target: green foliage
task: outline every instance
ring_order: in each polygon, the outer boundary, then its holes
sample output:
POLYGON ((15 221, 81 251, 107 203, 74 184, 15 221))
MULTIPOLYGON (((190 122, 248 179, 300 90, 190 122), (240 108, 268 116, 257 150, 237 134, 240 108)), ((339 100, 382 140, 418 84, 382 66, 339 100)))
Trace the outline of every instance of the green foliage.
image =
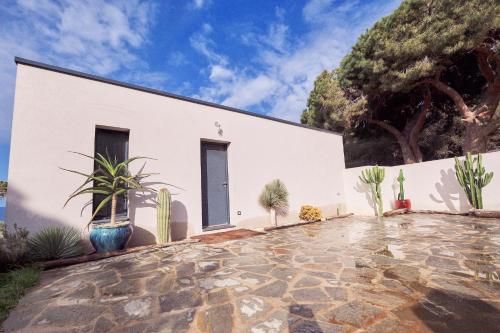
POLYGON ((462 166, 459 160, 455 156, 455 168, 457 180, 464 191, 470 204, 476 209, 483 209, 482 189, 489 184, 493 177, 493 172, 486 173, 482 161, 482 157, 480 153, 473 159, 471 154, 468 152, 462 166))
POLYGON ((5 197, 7 193, 8 183, 7 181, 0 181, 0 198, 4 198, 5 197))
POLYGON ((322 216, 322 213, 320 209, 316 207, 309 205, 303 205, 300 210, 299 217, 300 219, 305 221, 312 222, 321 220, 322 216))
MULTIPOLYGON (((340 124, 352 134, 359 138, 358 144, 365 144, 364 140, 373 132, 374 126, 389 125, 410 140, 410 135, 416 134, 411 139, 421 138, 417 141, 425 160, 451 157, 461 154, 471 140, 463 137, 467 127, 465 123, 455 122, 457 106, 444 91, 431 84, 432 79, 454 89, 472 112, 489 100, 488 110, 496 110, 495 98, 486 96, 487 88, 485 77, 480 69, 477 50, 486 50, 491 53, 487 61, 494 72, 496 67, 493 53, 500 56, 500 2, 495 0, 404 0, 398 9, 378 22, 359 38, 352 50, 343 60, 340 67, 334 71, 320 74, 310 95, 307 109, 303 112, 302 122, 318 127, 337 130, 340 124), (413 121, 422 109, 423 89, 426 84, 432 85, 432 103, 424 121, 422 133, 412 131, 413 121), (433 115, 439 112, 443 114, 439 118, 433 115)), ((353 160, 359 159, 359 154, 346 155, 346 164, 357 166, 364 165, 353 160)), ((393 160, 384 163, 388 165, 397 163, 399 147, 394 150, 393 160)), ((482 113, 485 118, 482 122, 487 126, 491 119, 482 113)), ((380 158, 369 158, 371 164, 379 163, 380 158)))
MULTIPOLYGON (((98 167, 90 174, 86 174, 82 172, 60 168, 63 170, 80 175, 86 178, 83 184, 76 189, 69 197, 64 206, 72 199, 80 195, 95 194, 99 194, 105 196, 96 208, 88 224, 90 224, 99 211, 104 208, 107 204, 111 204, 111 223, 115 224, 116 201, 118 196, 126 196, 129 190, 154 191, 154 190, 146 187, 142 184, 142 180, 152 174, 142 173, 142 168, 137 174, 132 175, 129 170, 129 164, 136 160, 148 158, 144 157, 134 157, 119 163, 115 157, 115 159, 99 154, 95 158, 91 156, 74 152, 73 153, 92 159, 98 167)), ((92 200, 83 207, 92 204, 92 200)))
POLYGON ((31 267, 27 267, 17 270, 0 274, 0 328, 3 322, 7 319, 9 313, 17 304, 19 300, 24 294, 26 290, 36 284, 39 280, 40 276, 40 272, 38 269, 31 267))
POLYGON ((84 247, 82 243, 81 237, 79 232, 72 228, 66 227, 48 227, 43 229, 28 241, 31 259, 37 261, 42 261, 66 258, 82 255, 84 252, 84 247))
POLYGON ((398 200, 405 200, 404 185, 405 178, 404 177, 403 171, 401 168, 397 180, 399 182, 400 190, 398 196, 398 200))
POLYGON ((353 85, 362 89, 365 94, 387 92, 409 91, 424 78, 432 76, 437 72, 450 65, 452 58, 469 52, 481 44, 491 30, 499 27, 499 2, 495 0, 405 0, 392 14, 382 19, 358 39, 350 54, 343 59, 340 69, 341 82, 348 86, 353 85))
POLYGON ((157 232, 158 240, 159 244, 165 244, 171 241, 171 195, 167 188, 163 188, 158 191, 157 198, 157 232))
POLYGON ((330 130, 338 132, 342 132, 349 124, 350 117, 353 117, 364 111, 366 101, 363 97, 349 96, 350 92, 341 87, 338 79, 338 75, 336 71, 331 72, 323 71, 315 80, 314 87, 309 96, 307 104, 307 108, 303 113, 301 117, 301 123, 330 130))
POLYGON ((385 177, 385 169, 378 166, 375 166, 370 169, 363 170, 361 176, 358 177, 362 182, 370 186, 371 191, 372 195, 372 198, 374 202, 378 217, 382 217, 383 211, 383 206, 381 186, 380 186, 383 181, 385 177))
POLYGON ((261 205, 265 208, 269 210, 274 209, 278 215, 285 216, 288 212, 289 205, 288 202, 288 191, 286 187, 283 182, 277 179, 265 185, 264 189, 260 196, 259 200, 261 205))
POLYGON ((4 231, 3 237, 0 237, 0 271, 19 266, 29 261, 29 255, 28 238, 29 232, 25 228, 19 227, 14 223, 14 230, 10 233, 6 228, 4 231))

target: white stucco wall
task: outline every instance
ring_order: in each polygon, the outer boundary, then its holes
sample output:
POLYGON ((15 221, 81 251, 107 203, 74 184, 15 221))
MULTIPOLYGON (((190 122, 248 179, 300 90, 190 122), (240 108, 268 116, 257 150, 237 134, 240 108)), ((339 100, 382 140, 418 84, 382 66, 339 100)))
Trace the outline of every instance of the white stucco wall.
MULTIPOLYGON (((82 182, 82 178, 59 169, 60 167, 91 172, 93 161, 67 153, 75 151, 92 155, 94 150, 94 137, 96 125, 130 130, 130 156, 148 156, 157 160, 147 162, 145 171, 161 173, 150 181, 172 183, 184 190, 169 189, 175 194, 173 214, 175 237, 179 238, 202 233, 200 143, 201 139, 229 142, 228 159, 231 225, 260 228, 268 223, 267 213, 258 203, 258 197, 265 183, 277 178, 283 180, 290 193, 291 218, 296 219, 296 211, 304 204, 320 205, 330 214, 336 211, 336 207, 344 202, 342 174, 344 167, 344 160, 341 136, 282 123, 154 94, 19 64, 17 74, 9 172, 9 191, 7 201, 7 225, 17 223, 33 232, 47 225, 73 226, 82 230, 92 213, 87 208, 80 217, 80 208, 90 197, 76 199, 63 209, 66 198, 82 182), (218 134, 214 122, 219 122, 223 131, 223 136, 218 134)), ((132 197, 130 201, 130 219, 136 227, 132 244, 153 242, 156 234, 156 218, 154 205, 132 197)), ((137 170, 141 163, 136 163, 133 169, 137 170)))
MULTIPOLYGON (((467 212, 470 208, 466 196, 460 187, 456 179, 454 166, 455 160, 451 158, 408 165, 385 167, 386 171, 385 179, 382 185, 382 190, 385 210, 391 210, 399 192, 399 184, 396 179, 399 174, 399 170, 403 169, 405 180, 405 197, 412 200, 412 208, 417 209, 446 211, 453 212, 467 212)), ((357 178, 366 167, 353 168, 344 170, 345 194, 347 210, 356 214, 365 215, 374 215, 373 203, 368 199, 369 188, 357 178)), ((500 210, 500 152, 483 153, 483 163, 487 171, 491 171, 495 173, 491 183, 483 191, 483 201, 485 209, 500 210)))

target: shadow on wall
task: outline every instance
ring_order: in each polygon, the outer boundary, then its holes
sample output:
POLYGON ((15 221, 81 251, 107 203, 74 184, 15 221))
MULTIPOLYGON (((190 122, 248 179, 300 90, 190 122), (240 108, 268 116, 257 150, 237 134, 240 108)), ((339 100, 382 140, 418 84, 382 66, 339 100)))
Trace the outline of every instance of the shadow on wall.
MULTIPOLYGON (((48 215, 43 215, 26 207, 26 198, 13 186, 9 188, 7 200, 8 210, 8 215, 6 218, 7 227, 11 232, 15 223, 19 227, 27 228, 32 236, 45 227, 71 227, 79 231, 89 249, 92 248, 88 239, 88 233, 85 220, 81 225, 77 225, 56 217, 48 215), (12 216, 16 216, 15 221, 12 216)), ((155 193, 131 193, 129 197, 130 202, 129 209, 129 215, 130 221, 134 228, 133 236, 129 244, 131 246, 154 244, 156 243, 156 236, 149 231, 136 225, 136 212, 137 208, 147 208, 156 209, 156 203, 152 200, 155 196, 155 193)), ((188 214, 185 205, 179 201, 172 201, 172 232, 173 240, 185 239, 187 235, 188 214)), ((59 206, 49 207, 51 211, 63 210, 63 203, 59 206)))
POLYGON ((366 199, 368 203, 373 209, 373 211, 375 215, 377 214, 377 210, 375 204, 371 194, 371 190, 369 185, 361 182, 358 180, 354 188, 358 193, 364 193, 366 199))
POLYGON ((449 210, 453 213, 463 212, 469 209, 469 205, 465 194, 459 184, 456 178, 455 170, 450 168, 449 170, 440 170, 441 177, 440 182, 434 184, 438 194, 438 198, 432 194, 429 195, 430 199, 437 203, 444 203, 449 210))
MULTIPOLYGON (((130 196, 129 213, 129 218, 131 223, 134 227, 134 232, 129 244, 131 246, 156 244, 156 235, 145 229, 137 226, 136 221, 136 212, 138 208, 145 208, 156 209, 156 194, 151 192, 143 192, 133 191, 130 196)), ((183 203, 177 200, 173 200, 171 210, 171 230, 172 240, 181 240, 187 238, 188 218, 187 209, 183 203)), ((152 184, 148 184, 149 187, 152 184)))
POLYGON ((171 222, 172 220, 171 231, 171 235, 173 241, 186 239, 187 236, 188 222, 188 215, 187 210, 184 204, 178 200, 174 200, 172 203, 171 222))
MULTIPOLYGON (((75 225, 63 220, 61 220, 52 216, 43 215, 34 212, 27 208, 25 203, 27 199, 12 186, 9 189, 7 197, 8 214, 6 217, 6 225, 9 230, 12 231, 15 223, 19 227, 27 228, 29 232, 29 236, 34 236, 37 232, 46 227, 70 227, 80 232, 81 236, 84 241, 89 253, 94 251, 88 239, 88 233, 85 222, 80 225, 75 225), (13 218, 14 214, 17 218, 13 218)), ((51 207, 54 211, 63 209, 63 203, 59 206, 51 207)))
POLYGON ((155 202, 156 194, 152 192, 148 192, 130 191, 129 198, 129 218, 130 222, 133 226, 133 232, 132 237, 129 243, 129 246, 147 245, 156 244, 156 236, 152 233, 145 229, 137 226, 136 219, 136 214, 137 208, 147 208, 156 209, 156 204, 155 202))

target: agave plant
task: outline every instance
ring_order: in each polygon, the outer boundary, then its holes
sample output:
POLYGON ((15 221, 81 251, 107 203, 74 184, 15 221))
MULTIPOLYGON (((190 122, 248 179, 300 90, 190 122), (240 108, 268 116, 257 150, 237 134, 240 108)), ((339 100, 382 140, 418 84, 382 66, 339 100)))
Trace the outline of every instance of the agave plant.
POLYGON ((31 258, 38 261, 66 258, 77 256, 83 254, 84 249, 79 232, 72 228, 66 227, 48 227, 43 229, 28 241, 31 258))
POLYGON ((288 191, 286 187, 283 182, 277 179, 270 183, 266 184, 264 189, 260 196, 259 201, 263 207, 270 211, 271 216, 271 222, 274 222, 277 226, 276 214, 284 216, 288 213, 289 204, 288 203, 288 191))
MULTIPOLYGON (((71 152, 79 155, 92 159, 98 167, 90 174, 86 174, 78 171, 61 168, 63 170, 80 175, 86 178, 83 184, 76 189, 69 197, 64 206, 66 206, 70 200, 80 195, 91 194, 98 194, 102 195, 103 199, 96 207, 89 222, 88 226, 99 212, 109 203, 111 203, 111 210, 110 223, 116 226, 116 216, 117 198, 121 196, 125 196, 129 190, 149 191, 156 192, 153 188, 148 188, 143 185, 142 180, 154 174, 143 173, 142 169, 134 175, 131 174, 128 167, 131 162, 141 159, 149 159, 146 157, 133 157, 122 162, 118 162, 115 156, 114 160, 108 156, 104 156, 100 153, 95 157, 75 152, 71 152)), ((92 200, 84 206, 84 208, 92 203, 92 200)))

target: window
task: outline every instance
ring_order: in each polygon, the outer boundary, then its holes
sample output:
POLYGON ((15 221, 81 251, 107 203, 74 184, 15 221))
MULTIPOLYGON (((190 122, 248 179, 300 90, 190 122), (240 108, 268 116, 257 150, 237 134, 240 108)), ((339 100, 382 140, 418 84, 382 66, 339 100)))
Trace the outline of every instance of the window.
MULTIPOLYGON (((100 128, 96 128, 95 137, 95 157, 98 153, 104 156, 109 156, 112 160, 116 159, 118 163, 128 159, 128 149, 129 133, 126 131, 120 131, 100 128)), ((116 214, 117 218, 127 216, 127 200, 126 196, 120 196, 117 201, 117 207, 116 214)), ((109 219, 111 215, 111 204, 109 203, 101 209, 99 213, 95 216, 94 220, 102 220, 109 219)), ((93 212, 104 198, 104 196, 99 194, 93 194, 93 212)), ((97 169, 98 165, 94 163, 94 169, 97 169)))

